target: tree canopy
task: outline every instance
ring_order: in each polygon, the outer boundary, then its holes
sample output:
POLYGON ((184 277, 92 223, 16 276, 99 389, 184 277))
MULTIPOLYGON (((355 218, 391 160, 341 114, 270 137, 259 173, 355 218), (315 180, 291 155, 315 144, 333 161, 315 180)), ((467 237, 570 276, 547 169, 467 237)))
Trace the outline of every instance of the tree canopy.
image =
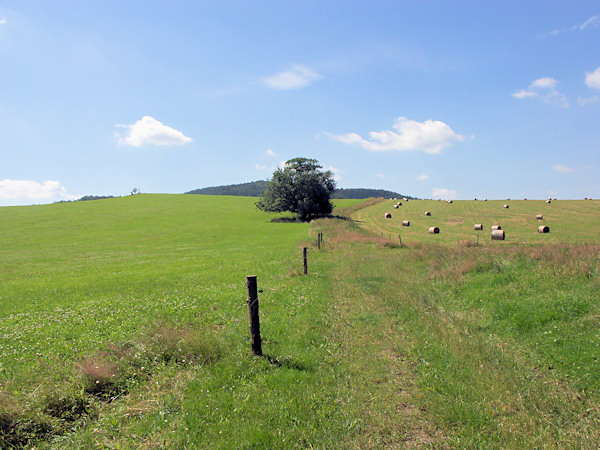
POLYGON ((258 208, 264 211, 277 212, 289 211, 296 214, 300 220, 305 221, 331 213, 333 208, 330 198, 336 186, 331 171, 323 171, 317 160, 304 158, 295 158, 286 162, 283 167, 276 170, 271 179, 267 181, 261 198, 256 204, 258 208))

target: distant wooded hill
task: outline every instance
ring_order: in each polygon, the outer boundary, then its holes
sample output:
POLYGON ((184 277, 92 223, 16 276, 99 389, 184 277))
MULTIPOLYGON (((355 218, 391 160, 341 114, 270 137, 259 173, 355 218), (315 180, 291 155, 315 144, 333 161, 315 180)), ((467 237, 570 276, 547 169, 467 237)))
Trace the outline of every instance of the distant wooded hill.
MULTIPOLYGON (((243 196, 260 197, 267 181, 260 180, 247 183, 210 187, 193 190, 185 193, 188 194, 213 195, 222 195, 243 196)), ((367 189, 363 188, 349 189, 342 188, 334 191, 332 198, 337 199, 363 199, 373 197, 398 198, 415 198, 392 191, 378 189, 367 189)))

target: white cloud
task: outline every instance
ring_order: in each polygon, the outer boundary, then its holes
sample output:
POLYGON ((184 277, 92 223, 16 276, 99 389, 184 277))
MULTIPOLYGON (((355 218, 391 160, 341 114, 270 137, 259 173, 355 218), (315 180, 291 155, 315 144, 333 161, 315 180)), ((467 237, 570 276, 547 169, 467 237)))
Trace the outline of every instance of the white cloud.
POLYGON ((261 165, 257 163, 256 165, 255 163, 255 168, 260 170, 264 170, 268 168, 269 167, 265 165, 261 165))
POLYGON ((522 89, 512 94, 511 95, 516 98, 521 99, 523 99, 529 97, 535 97, 539 94, 537 92, 524 90, 525 89, 522 89))
POLYGON ((600 24, 600 17, 597 15, 589 18, 586 22, 579 26, 580 31, 581 30, 585 30, 589 28, 597 28, 600 24))
POLYGON ((333 176, 333 179, 337 182, 341 181, 342 179, 341 175, 339 174, 343 172, 343 170, 336 168, 330 165, 323 168, 324 170, 332 172, 333 176))
POLYGON ((6 23, 6 19, 4 18, 0 18, 0 24, 4 24, 6 23))
POLYGON ((80 197, 68 194, 66 188, 61 185, 59 181, 48 180, 41 183, 31 180, 19 180, 5 179, 0 181, 0 200, 7 201, 12 204, 23 204, 35 202, 49 202, 63 200, 74 200, 80 197))
POLYGON ((586 73, 585 83, 588 87, 598 89, 600 89, 600 67, 598 67, 592 72, 590 72, 586 73))
POLYGON ((451 190, 444 188, 432 188, 432 198, 437 199, 452 200, 457 199, 458 194, 455 190, 451 190))
POLYGON ((541 35, 540 38, 544 38, 548 36, 555 36, 565 32, 569 32, 584 31, 590 29, 598 28, 600 25, 600 16, 596 15, 586 20, 585 22, 579 25, 576 25, 560 29, 556 29, 545 35, 541 35))
POLYGON ((159 146, 166 146, 183 145, 193 141, 192 139, 186 136, 180 131, 163 124, 157 120, 150 116, 144 116, 132 125, 123 125, 117 124, 116 127, 128 130, 125 136, 119 136, 119 144, 123 145, 139 147, 145 144, 149 144, 159 146))
POLYGON ((561 173, 568 173, 583 172, 591 170, 594 170, 594 165, 587 165, 576 167, 571 167, 557 164, 553 166, 554 170, 561 173))
POLYGON ((266 157, 267 156, 274 157, 276 156, 276 153, 271 149, 267 149, 265 152, 266 157))
POLYGON ((269 77, 262 79, 263 83, 269 88, 281 90, 289 90, 302 88, 321 78, 319 74, 304 66, 300 65, 295 65, 288 71, 281 72, 269 77))
POLYGON ((514 97, 518 99, 533 98, 537 98, 546 103, 558 104, 563 107, 569 107, 569 103, 566 97, 559 92, 556 87, 558 81, 550 77, 543 77, 533 81, 529 86, 528 89, 522 89, 511 94, 514 97))
POLYGON ((415 178, 419 181, 424 181, 428 179, 428 175, 426 174, 422 174, 416 177, 418 178, 415 178))
POLYGON ((430 154, 439 154, 445 148, 451 146, 455 141, 464 141, 464 136, 454 132, 450 126, 441 121, 427 120, 423 122, 414 121, 400 116, 393 125, 395 131, 387 130, 376 132, 370 132, 368 140, 355 133, 340 135, 334 135, 330 133, 325 133, 332 139, 347 144, 359 144, 364 148, 371 151, 403 151, 420 150, 430 154))
POLYGON ((578 104, 581 106, 585 106, 593 104, 600 102, 600 97, 598 96, 592 96, 587 98, 579 97, 578 100, 578 104))
POLYGON ((565 173, 570 173, 575 172, 578 170, 575 168, 573 168, 562 165, 558 165, 558 164, 553 166, 553 169, 558 172, 565 173))
POLYGON ((386 178, 386 175, 381 173, 377 173, 376 176, 380 178, 386 178))
POLYGON ((543 77, 536 80, 531 83, 530 88, 535 89, 554 89, 556 86, 557 81, 554 79, 550 77, 543 77))

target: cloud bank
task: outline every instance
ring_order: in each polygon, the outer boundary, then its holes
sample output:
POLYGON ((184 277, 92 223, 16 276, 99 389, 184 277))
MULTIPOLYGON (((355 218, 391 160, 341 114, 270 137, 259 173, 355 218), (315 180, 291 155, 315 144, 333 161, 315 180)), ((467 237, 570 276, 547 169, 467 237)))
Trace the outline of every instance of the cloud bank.
POLYGON ((432 154, 440 154, 444 148, 451 146, 455 142, 464 141, 464 136, 454 132, 451 127, 442 121, 428 120, 421 122, 408 119, 400 116, 393 125, 394 130, 374 131, 369 133, 368 140, 355 133, 337 135, 326 133, 331 139, 347 144, 357 144, 370 151, 408 151, 417 150, 432 154))
POLYGON ((180 131, 163 124, 157 120, 150 116, 145 116, 131 125, 124 125, 118 124, 114 126, 127 130, 124 136, 119 136, 119 144, 129 146, 139 147, 145 144, 160 146, 180 146, 192 142, 192 139, 186 136, 180 131))
POLYGON ((263 79, 262 81, 264 85, 272 89, 283 90, 288 90, 299 89, 307 86, 321 78, 321 75, 306 67, 301 65, 295 65, 288 71, 281 72, 269 77, 263 79))
POLYGON ((63 200, 74 200, 80 197, 68 194, 66 188, 61 185, 59 181, 52 180, 48 180, 41 183, 31 180, 21 180, 5 179, 0 181, 0 200, 13 204, 22 204, 38 202, 49 202, 63 200))

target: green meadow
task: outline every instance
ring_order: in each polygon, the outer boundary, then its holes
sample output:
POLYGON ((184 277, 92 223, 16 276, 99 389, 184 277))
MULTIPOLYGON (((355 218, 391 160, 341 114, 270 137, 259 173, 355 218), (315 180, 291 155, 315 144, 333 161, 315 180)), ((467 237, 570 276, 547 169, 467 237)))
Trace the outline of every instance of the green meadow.
POLYGON ((410 200, 394 210, 394 201, 336 201, 335 218, 318 219, 307 225, 256 210, 254 198, 189 195, 138 195, 121 198, 40 206, 0 208, 0 447, 75 448, 295 448, 299 447, 344 448, 403 447, 468 448, 597 448, 600 444, 600 227, 599 201, 456 201, 452 203, 410 200), (263 357, 256 356, 250 351, 245 276, 258 275, 263 357), (498 222, 506 232, 506 241, 491 243, 489 227, 498 222), (309 247, 309 274, 302 275, 302 249, 309 247), (484 223, 477 247, 473 223, 484 223), (318 232, 326 236, 320 251, 314 243, 318 232), (551 228, 547 235, 535 232, 541 222, 551 228), (440 235, 428 235, 428 226, 439 226, 440 235), (411 220, 411 227, 401 227, 402 220, 411 220))

